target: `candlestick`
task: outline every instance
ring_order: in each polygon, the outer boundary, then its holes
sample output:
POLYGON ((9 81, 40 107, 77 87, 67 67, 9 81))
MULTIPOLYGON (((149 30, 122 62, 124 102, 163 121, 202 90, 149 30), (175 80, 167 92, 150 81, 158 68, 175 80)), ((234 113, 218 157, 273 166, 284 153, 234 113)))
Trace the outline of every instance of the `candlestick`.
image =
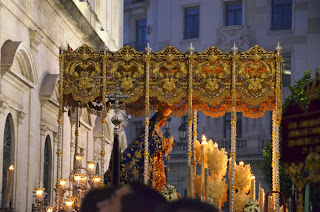
POLYGON ((68 212, 72 212, 73 210, 74 199, 70 196, 67 196, 66 200, 65 201, 66 211, 68 212))
POLYGON ((95 162, 96 161, 89 161, 87 162, 88 166, 88 171, 90 174, 94 174, 95 162))
POLYGON ((66 187, 67 179, 65 178, 60 178, 59 181, 59 183, 62 189, 65 189, 66 187))
POLYGON ((87 182, 87 175, 85 174, 81 174, 81 176, 80 183, 86 186, 87 182))
POLYGON ((39 187, 41 188, 36 188, 36 201, 38 202, 42 202, 43 201, 43 197, 45 188, 43 188, 39 187))
POLYGON ((81 175, 79 174, 74 174, 74 181, 75 183, 79 183, 81 179, 81 175))
POLYGON ((102 177, 98 175, 94 175, 93 178, 93 187, 95 188, 99 187, 100 182, 101 178, 102 177))
POLYGON ((252 197, 254 201, 256 199, 256 195, 255 182, 255 176, 251 176, 251 187, 252 197))
POLYGON ((82 166, 82 160, 83 154, 79 153, 78 152, 75 156, 75 168, 78 168, 82 166))

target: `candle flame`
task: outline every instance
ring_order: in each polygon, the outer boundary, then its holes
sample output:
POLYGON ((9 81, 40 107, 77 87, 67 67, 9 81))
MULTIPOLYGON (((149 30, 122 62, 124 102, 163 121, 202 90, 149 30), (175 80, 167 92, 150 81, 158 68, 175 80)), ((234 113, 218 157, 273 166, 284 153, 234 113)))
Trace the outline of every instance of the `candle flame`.
POLYGON ((245 165, 244 164, 244 162, 242 161, 238 164, 241 166, 245 165))
POLYGON ((59 182, 62 187, 66 185, 67 179, 60 179, 59 182))
POLYGON ((206 139, 205 135, 203 133, 202 139, 206 139))
POLYGON ((14 166, 12 165, 9 167, 9 171, 13 171, 14 170, 14 166))
POLYGON ((255 178, 254 174, 253 176, 252 174, 251 179, 253 179, 254 181, 255 178))
POLYGON ((215 141, 214 146, 214 147, 218 147, 218 145, 215 141))
POLYGON ((42 195, 44 191, 44 188, 37 188, 36 191, 37 196, 38 195, 42 195))
POLYGON ((88 161, 88 169, 94 169, 95 165, 95 162, 93 161, 88 161))
POLYGON ((101 178, 100 176, 96 176, 92 179, 96 182, 98 182, 102 179, 101 178))
POLYGON ((74 177, 74 181, 79 182, 81 178, 81 175, 77 174, 75 174, 74 177))
POLYGON ((71 199, 67 199, 66 198, 65 203, 67 207, 72 207, 73 205, 73 200, 71 199))
POLYGON ((55 208, 53 207, 47 207, 46 210, 46 212, 53 212, 55 208))

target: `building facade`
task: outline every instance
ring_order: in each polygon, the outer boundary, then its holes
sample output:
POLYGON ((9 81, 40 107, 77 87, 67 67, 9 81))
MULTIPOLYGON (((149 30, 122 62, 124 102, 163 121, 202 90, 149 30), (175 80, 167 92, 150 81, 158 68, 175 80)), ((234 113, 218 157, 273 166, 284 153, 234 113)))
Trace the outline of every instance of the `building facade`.
MULTIPOLYGON (((34 196, 33 191, 41 182, 46 190, 48 203, 54 203, 54 190, 56 182, 57 162, 56 153, 57 149, 58 107, 59 46, 77 48, 85 43, 97 50, 105 45, 111 50, 118 50, 123 44, 123 0, 90 0, 86 1, 76 0, 52 0, 48 1, 28 0, 0 0, 0 44, 1 48, 0 107, 0 167, 1 207, 4 207, 4 194, 6 189, 7 175, 6 175, 9 165, 13 165, 15 169, 13 179, 13 189, 10 205, 17 211, 31 211, 34 196)), ((79 148, 84 154, 83 163, 86 167, 86 161, 96 161, 96 173, 100 173, 101 167, 100 162, 101 120, 84 109, 81 115, 79 133, 79 148)), ((67 178, 73 168, 74 136, 76 119, 75 113, 65 107, 63 130, 62 155, 62 177, 67 178)), ((106 151, 110 152, 113 139, 112 132, 112 124, 109 117, 107 125, 106 151)), ((126 141, 125 136, 122 136, 125 145, 126 141)), ((111 155, 107 154, 105 161, 111 155)), ((106 171, 108 164, 107 160, 105 169, 106 171)))
MULTIPOLYGON (((240 51, 245 51, 254 45, 258 45, 269 51, 274 50, 279 41, 282 47, 283 60, 282 89, 284 98, 289 95, 289 86, 302 77, 309 68, 313 74, 316 68, 320 66, 318 54, 320 47, 320 2, 316 0, 182 0, 178 1, 164 0, 124 0, 124 45, 128 44, 143 52, 148 41, 153 51, 160 51, 170 44, 182 52, 188 51, 191 42, 196 51, 201 52, 213 44, 224 51, 229 51, 235 42, 240 51)), ((266 143, 271 141, 271 133, 272 129, 271 112, 266 112, 263 117, 256 119, 245 118, 241 113, 237 114, 237 161, 243 161, 250 164, 257 181, 262 183, 262 187, 267 191, 271 189, 266 187, 259 164, 263 160, 262 153, 266 143)), ((183 194, 185 193, 187 178, 187 158, 186 154, 187 146, 185 136, 187 120, 186 115, 178 118, 173 118, 168 126, 162 130, 175 137, 176 145, 168 162, 170 170, 168 176, 168 183, 173 185, 183 194)), ((230 152, 230 138, 231 118, 229 112, 223 117, 213 119, 198 112, 198 139, 203 134, 217 143, 228 152, 230 152)), ((132 139, 143 122, 141 118, 133 118, 129 121, 128 140, 132 139)))

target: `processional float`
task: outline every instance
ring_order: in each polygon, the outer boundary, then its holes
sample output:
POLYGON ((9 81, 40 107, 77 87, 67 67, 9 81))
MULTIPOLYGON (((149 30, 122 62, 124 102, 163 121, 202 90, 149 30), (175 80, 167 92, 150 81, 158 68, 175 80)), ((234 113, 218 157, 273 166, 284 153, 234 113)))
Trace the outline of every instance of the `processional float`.
MULTIPOLYGON (((120 101, 125 105, 126 113, 137 116, 145 115, 144 162, 144 183, 148 183, 148 140, 150 110, 156 110, 163 105, 170 105, 173 111, 171 115, 180 116, 188 112, 188 131, 193 133, 188 133, 188 149, 187 154, 188 170, 188 193, 189 197, 193 196, 193 181, 192 160, 193 154, 192 147, 193 141, 197 139, 196 124, 196 117, 197 111, 201 111, 206 115, 216 118, 222 116, 227 112, 231 112, 231 154, 230 211, 234 211, 235 187, 236 135, 236 127, 237 119, 236 112, 242 112, 245 117, 256 118, 263 116, 265 111, 273 111, 272 140, 273 145, 272 172, 272 190, 280 192, 279 169, 279 126, 281 119, 281 79, 282 65, 281 48, 278 44, 275 51, 267 51, 256 45, 245 52, 238 52, 238 48, 234 45, 230 52, 224 52, 213 46, 202 52, 198 52, 190 45, 188 52, 180 52, 176 48, 169 46, 159 52, 152 52, 148 44, 145 52, 139 52, 131 47, 126 46, 117 51, 112 52, 107 49, 96 51, 85 44, 74 51, 60 49, 59 59, 60 63, 59 100, 60 106, 58 122, 57 169, 57 195, 60 188, 59 183, 61 176, 61 152, 63 114, 65 105, 72 108, 86 108, 89 112, 102 117, 101 160, 101 183, 103 183, 105 149, 104 144, 104 134, 106 122, 107 106, 107 96, 112 96, 119 87, 118 93, 127 96, 120 101)), ((56 195, 56 205, 59 206, 61 199, 56 195)))

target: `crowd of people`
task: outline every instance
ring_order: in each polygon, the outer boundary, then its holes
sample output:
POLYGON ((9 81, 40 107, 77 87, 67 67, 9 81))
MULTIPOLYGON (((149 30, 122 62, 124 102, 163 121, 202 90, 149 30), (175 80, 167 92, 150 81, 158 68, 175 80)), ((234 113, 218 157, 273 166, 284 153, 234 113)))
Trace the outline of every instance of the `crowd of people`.
POLYGON ((211 205, 196 199, 190 199, 184 198, 174 201, 167 201, 163 195, 155 190, 143 184, 139 183, 131 183, 123 186, 117 189, 113 188, 99 188, 89 191, 82 201, 81 212, 213 212, 218 211, 215 207, 211 205))

